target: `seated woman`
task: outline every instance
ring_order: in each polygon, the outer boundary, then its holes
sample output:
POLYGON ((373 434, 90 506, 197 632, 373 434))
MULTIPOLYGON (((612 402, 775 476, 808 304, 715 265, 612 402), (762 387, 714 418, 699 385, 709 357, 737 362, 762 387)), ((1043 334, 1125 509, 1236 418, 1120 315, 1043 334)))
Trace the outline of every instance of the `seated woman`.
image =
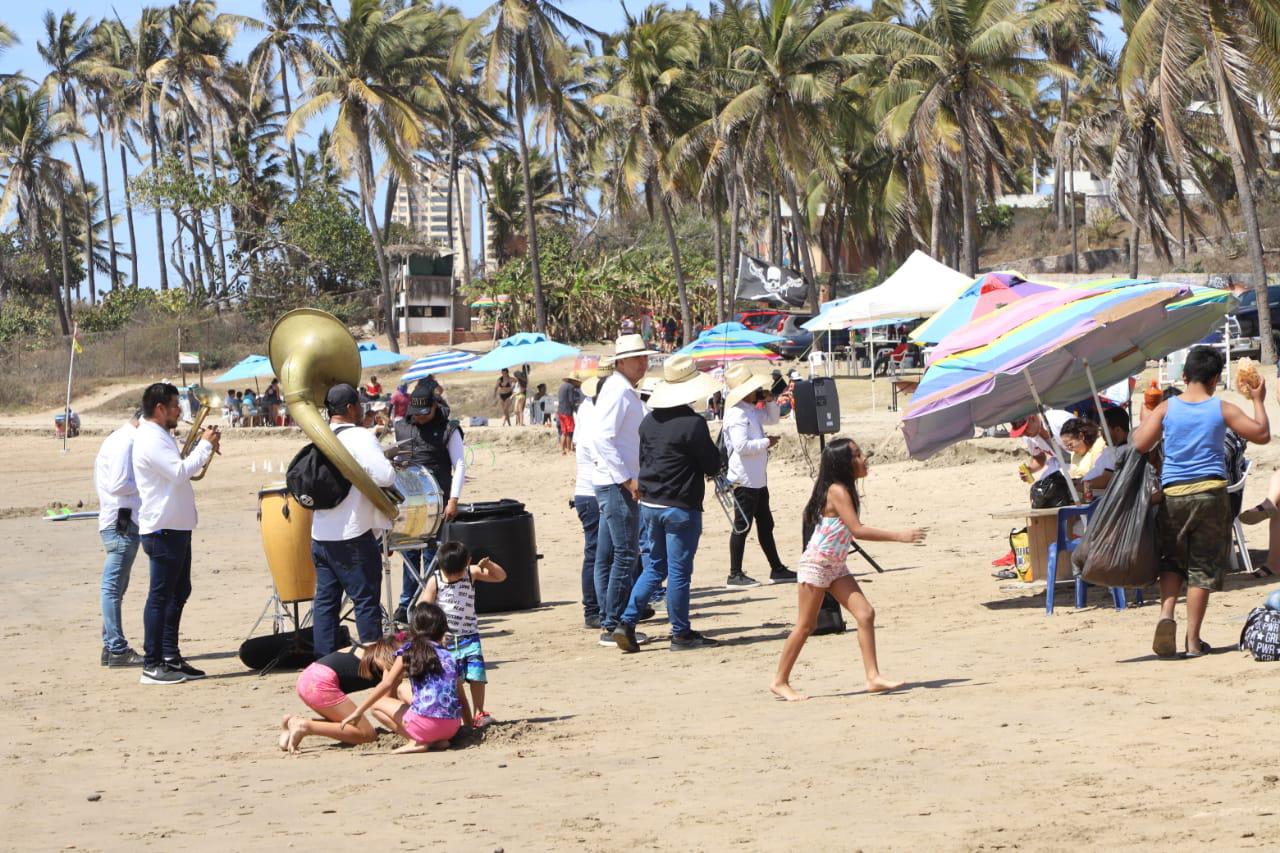
POLYGON ((891 360, 901 362, 910 348, 910 344, 908 339, 905 335, 900 337, 899 344, 892 350, 880 350, 876 355, 874 370, 875 375, 886 375, 891 360))
POLYGON ((1106 441, 1101 438, 1098 425, 1093 421, 1081 418, 1072 418, 1062 425, 1060 434, 1064 447, 1072 453, 1069 469, 1069 475, 1072 480, 1082 481, 1087 473, 1093 468, 1106 447, 1106 441))

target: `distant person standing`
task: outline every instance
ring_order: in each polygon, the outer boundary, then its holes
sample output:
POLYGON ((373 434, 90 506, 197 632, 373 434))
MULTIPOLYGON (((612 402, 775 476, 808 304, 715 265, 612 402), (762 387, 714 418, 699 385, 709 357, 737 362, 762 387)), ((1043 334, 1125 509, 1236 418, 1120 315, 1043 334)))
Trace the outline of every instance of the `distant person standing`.
POLYGON ((573 447, 575 428, 575 415, 578 407, 582 400, 581 383, 576 373, 564 377, 557 393, 557 416, 560 432, 560 447, 562 455, 567 455, 573 447))
POLYGON ((221 444, 217 427, 206 427, 191 453, 183 459, 172 432, 178 425, 181 411, 178 389, 169 383, 154 383, 145 390, 142 402, 143 418, 133 439, 133 472, 139 495, 139 532, 141 544, 150 560, 150 586, 144 612, 144 665, 141 684, 167 685, 204 677, 205 673, 188 664, 179 651, 181 613, 191 593, 191 537, 198 520, 191 477, 201 470, 221 444))
POLYGON ((663 323, 662 338, 662 352, 669 353, 674 349, 677 335, 677 323, 673 317, 668 316, 663 323))
POLYGON ((390 404, 393 420, 399 420, 405 417, 410 404, 410 396, 407 391, 407 384, 400 384, 393 393, 390 400, 390 404))
POLYGON ((576 410, 574 438, 576 473, 572 504, 583 528, 584 546, 581 581, 585 628, 598 630, 601 626, 600 607, 596 592, 595 571, 600 513, 593 482, 595 469, 594 446, 594 402, 599 386, 611 368, 600 368, 600 375, 587 378, 582 384, 583 399, 576 410))
POLYGON ((108 436, 101 445, 95 461, 94 480, 99 502, 98 527, 106 555, 101 578, 101 597, 103 646, 101 660, 102 665, 112 667, 136 666, 143 664, 143 657, 130 647, 124 635, 121 616, 122 600, 129 584, 131 570, 140 543, 137 513, 141 505, 133 470, 133 443, 141 417, 140 409, 131 419, 108 436))
POLYGON ((499 403, 503 416, 503 426, 510 426, 513 406, 512 400, 514 393, 515 381, 512 377, 508 368, 502 368, 495 384, 494 394, 499 403))
POLYGON ((527 371, 522 369, 514 372, 514 379, 512 403, 517 425, 525 425, 526 408, 528 389, 528 376, 527 371))
POLYGON ((381 398, 382 391, 382 387, 376 375, 372 375, 365 389, 367 394, 370 399, 375 401, 381 398))

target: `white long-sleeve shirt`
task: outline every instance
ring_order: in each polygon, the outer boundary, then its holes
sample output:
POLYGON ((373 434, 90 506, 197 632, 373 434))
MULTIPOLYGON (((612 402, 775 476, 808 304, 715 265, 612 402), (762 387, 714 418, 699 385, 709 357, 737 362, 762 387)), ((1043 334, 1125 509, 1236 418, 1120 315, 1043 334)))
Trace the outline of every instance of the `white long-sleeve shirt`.
POLYGON ((465 452, 463 440, 459 431, 455 430, 451 435, 447 443, 447 450, 449 454, 451 466, 450 499, 459 499, 463 491, 466 471, 465 452))
POLYGON ((729 452, 728 478, 733 485, 754 488, 767 487, 767 467, 770 442, 764 431, 764 426, 778 423, 780 410, 776 402, 770 402, 762 409, 745 402, 739 402, 725 412, 724 419, 725 442, 729 452))
MULTIPOLYGON (((365 494, 353 484, 344 500, 333 508, 314 511, 312 523, 312 538, 317 541, 327 542, 352 540, 372 529, 380 530, 392 528, 392 521, 379 511, 365 494)), ((378 486, 386 487, 395 484, 395 470, 385 455, 373 432, 362 427, 337 424, 336 434, 339 441, 378 486)))
POLYGON ((149 420, 142 420, 134 435, 132 458, 134 476, 140 500, 139 531, 143 535, 162 530, 192 531, 197 526, 198 520, 193 489, 189 479, 202 468, 213 452, 212 444, 202 438, 184 460, 173 435, 161 425, 149 420))
POLYGON ((595 467, 593 445, 594 417, 594 403, 588 397, 579 404, 574 417, 574 431, 576 470, 576 477, 573 496, 587 496, 594 497, 593 479, 595 467))
POLYGON ((101 445, 95 461, 94 480, 100 507, 98 522, 100 531, 115 528, 120 509, 129 509, 136 515, 141 503, 133 471, 133 443, 137 428, 131 422, 127 422, 108 436, 101 445))
POLYGON ((619 484, 631 479, 637 479, 639 474, 639 427, 645 415, 645 409, 636 390, 622 374, 615 372, 603 384, 596 399, 594 430, 592 439, 595 462, 592 482, 595 487, 619 484))

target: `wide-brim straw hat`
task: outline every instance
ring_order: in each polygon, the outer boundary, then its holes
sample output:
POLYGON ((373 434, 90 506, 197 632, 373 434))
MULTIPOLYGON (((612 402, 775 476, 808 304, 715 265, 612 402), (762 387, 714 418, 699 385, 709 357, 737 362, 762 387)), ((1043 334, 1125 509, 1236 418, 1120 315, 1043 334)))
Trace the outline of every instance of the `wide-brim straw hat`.
POLYGON ((595 398, 599 391, 600 387, 604 382, 613 372, 612 366, 604 364, 603 359, 596 369, 594 373, 583 380, 581 386, 581 390, 586 397, 595 398))
POLYGON ((619 360, 632 357, 657 355, 659 352, 648 348, 641 334, 626 334, 618 337, 615 342, 615 350, 608 363, 615 363, 619 360))
POLYGON ((753 374, 747 366, 740 364, 734 364, 726 368, 724 376, 729 389, 725 402, 726 407, 734 406, 756 390, 768 390, 772 385, 772 380, 770 376, 753 374))
POLYGON ((699 372, 691 358, 684 354, 678 354, 668 357, 663 366, 663 379, 657 385, 649 399, 648 404, 651 409, 671 408, 698 402, 704 402, 719 389, 719 383, 713 378, 699 372))

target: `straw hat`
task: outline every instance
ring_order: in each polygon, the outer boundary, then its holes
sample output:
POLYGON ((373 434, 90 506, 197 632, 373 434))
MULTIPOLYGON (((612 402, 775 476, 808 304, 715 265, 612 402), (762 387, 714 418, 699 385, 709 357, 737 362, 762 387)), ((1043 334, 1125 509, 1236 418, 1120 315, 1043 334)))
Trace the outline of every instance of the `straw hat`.
POLYGON ((626 334, 618 337, 615 342, 615 352, 609 360, 612 364, 621 359, 640 356, 647 356, 659 354, 658 352, 647 348, 643 338, 640 334, 626 334))
POLYGON ((691 357, 684 354, 676 354, 669 357, 663 364, 663 379, 654 390, 649 400, 649 407, 655 409, 662 409, 691 404, 698 401, 704 401, 718 390, 719 385, 712 377, 702 374, 697 370, 691 357))
POLYGON ((743 364, 734 364, 725 369, 725 381, 729 389, 725 402, 726 407, 734 406, 755 391, 760 390, 768 390, 772 384, 770 376, 755 375, 743 364))
POLYGON ((595 369, 594 373, 583 380, 581 386, 581 390, 586 397, 595 398, 597 395, 600 387, 604 382, 613 372, 612 365, 604 364, 602 360, 595 369))

